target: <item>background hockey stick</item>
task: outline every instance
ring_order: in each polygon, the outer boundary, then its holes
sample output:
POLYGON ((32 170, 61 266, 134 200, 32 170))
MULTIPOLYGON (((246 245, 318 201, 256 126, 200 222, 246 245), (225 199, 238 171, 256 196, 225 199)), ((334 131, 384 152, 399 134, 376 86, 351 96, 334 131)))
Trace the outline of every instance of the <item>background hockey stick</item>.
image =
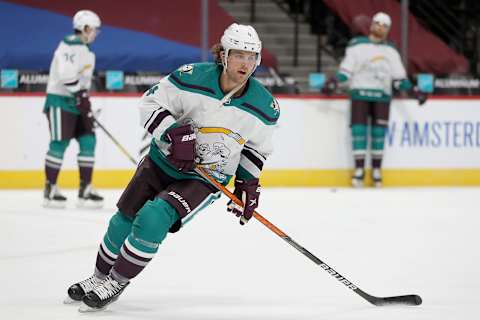
POLYGON ((112 141, 125 156, 136 166, 137 166, 137 162, 129 153, 113 136, 94 116, 92 116, 93 121, 97 124, 99 128, 103 130, 103 131, 112 141))
MULTIPOLYGON (((375 306, 396 305, 419 305, 423 302, 419 295, 408 295, 385 297, 378 297, 370 295, 359 288, 336 271, 331 267, 311 253, 292 239, 273 224, 257 212, 255 211, 252 216, 304 255, 347 287, 375 306)), ((213 178, 201 167, 197 167, 195 171, 207 180, 234 202, 239 205, 243 203, 232 193, 225 187, 213 178)))

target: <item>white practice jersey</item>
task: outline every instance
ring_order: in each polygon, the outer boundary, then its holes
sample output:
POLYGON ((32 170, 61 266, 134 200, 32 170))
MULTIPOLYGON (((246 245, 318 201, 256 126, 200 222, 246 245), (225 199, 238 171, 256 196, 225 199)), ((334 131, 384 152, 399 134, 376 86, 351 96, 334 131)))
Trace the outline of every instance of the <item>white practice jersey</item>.
POLYGON ((174 124, 192 124, 196 133, 196 163, 208 170, 218 180, 224 182, 234 175, 240 176, 246 179, 259 177, 264 161, 273 152, 272 136, 280 112, 277 102, 271 95, 257 80, 250 78, 244 92, 240 97, 234 98, 222 105, 220 101, 225 95, 219 85, 219 78, 222 72, 220 67, 212 63, 201 63, 184 66, 166 77, 144 94, 140 104, 142 124, 153 136, 153 141, 150 153, 151 158, 166 171, 172 173, 165 158, 169 153, 169 144, 163 137, 164 131, 174 124))
POLYGON ((47 94, 53 94, 63 96, 73 96, 73 93, 83 89, 90 90, 92 78, 95 65, 95 55, 86 44, 82 43, 77 35, 69 35, 59 44, 55 52, 51 63, 48 83, 47 88, 47 94))
POLYGON ((386 96, 391 96, 392 92, 392 81, 406 79, 406 72, 398 52, 392 44, 385 42, 376 43, 371 41, 368 37, 356 37, 351 40, 346 50, 346 54, 340 66, 339 72, 345 75, 349 78, 349 85, 352 95, 361 94, 364 89, 363 94, 373 94, 377 93, 386 96))

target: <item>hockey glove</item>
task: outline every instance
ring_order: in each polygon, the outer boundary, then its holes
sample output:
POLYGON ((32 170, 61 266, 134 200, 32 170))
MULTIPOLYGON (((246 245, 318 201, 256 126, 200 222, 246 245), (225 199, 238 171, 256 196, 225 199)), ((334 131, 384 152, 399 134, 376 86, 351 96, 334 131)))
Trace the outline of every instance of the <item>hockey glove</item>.
POLYGON ((88 114, 91 110, 91 104, 89 98, 89 96, 87 90, 81 90, 75 93, 76 105, 77 109, 79 110, 81 114, 88 114))
POLYGON ((415 98, 418 102, 419 105, 421 106, 426 102, 428 97, 426 93, 422 92, 415 86, 412 90, 413 94, 415 98))
POLYGON ((191 170, 194 168, 195 164, 194 160, 195 156, 195 147, 196 135, 192 126, 190 125, 183 125, 183 126, 171 128, 166 131, 165 134, 166 139, 171 143, 169 150, 170 154, 166 157, 179 171, 186 172, 191 170))
POLYGON ((89 96, 87 90, 81 90, 75 93, 76 104, 76 108, 79 110, 85 130, 89 132, 93 132, 94 123, 93 118, 91 111, 91 102, 90 104, 89 96))
POLYGON ((334 77, 332 78, 330 78, 327 80, 322 88, 321 92, 326 95, 330 95, 334 93, 337 89, 338 85, 338 80, 334 77))
POLYGON ((234 181, 235 183, 234 195, 243 202, 243 206, 240 206, 230 200, 227 205, 227 211, 234 213, 238 217, 240 217, 240 224, 243 225, 248 222, 253 215, 254 210, 258 207, 258 204, 260 193, 261 188, 259 184, 259 179, 244 180, 238 179, 234 181))

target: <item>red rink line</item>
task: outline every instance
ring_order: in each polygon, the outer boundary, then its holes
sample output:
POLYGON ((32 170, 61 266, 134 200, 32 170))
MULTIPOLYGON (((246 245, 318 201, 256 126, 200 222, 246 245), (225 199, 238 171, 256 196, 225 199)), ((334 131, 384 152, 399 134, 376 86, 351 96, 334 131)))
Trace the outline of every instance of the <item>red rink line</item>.
MULTIPOLYGON (((331 96, 322 95, 318 94, 301 94, 297 95, 293 94, 278 94, 274 95, 277 99, 302 99, 307 100, 312 99, 335 100, 339 100, 348 99, 349 97, 345 95, 331 96)), ((430 100, 476 100, 480 99, 480 95, 429 95, 428 98, 430 100)), ((395 97, 394 100, 401 100, 406 98, 399 97, 395 97)), ((407 99, 413 99, 412 97, 407 99)))
MULTIPOLYGON (((274 96, 278 99, 301 99, 308 100, 312 99, 335 100, 339 100, 348 99, 348 96, 344 95, 334 96, 329 96, 317 94, 277 94, 274 96)), ((480 100, 480 95, 430 95, 427 99, 434 100, 480 100)), ((0 97, 44 97, 46 93, 42 92, 0 92, 0 97)), ((91 96, 96 97, 141 97, 143 93, 123 93, 105 92, 103 93, 91 93, 91 96)), ((405 99, 399 97, 397 99, 405 99)))

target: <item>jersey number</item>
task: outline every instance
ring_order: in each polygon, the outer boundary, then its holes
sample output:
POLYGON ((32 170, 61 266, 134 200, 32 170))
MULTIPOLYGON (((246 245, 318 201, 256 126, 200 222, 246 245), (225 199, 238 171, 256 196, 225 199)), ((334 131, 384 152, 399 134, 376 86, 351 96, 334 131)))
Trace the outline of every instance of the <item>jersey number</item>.
POLYGON ((66 61, 69 62, 73 63, 74 62, 74 58, 75 54, 71 54, 65 53, 64 56, 66 61))
POLYGON ((153 95, 158 88, 158 85, 156 85, 154 86, 148 90, 147 95, 148 96, 153 95))

